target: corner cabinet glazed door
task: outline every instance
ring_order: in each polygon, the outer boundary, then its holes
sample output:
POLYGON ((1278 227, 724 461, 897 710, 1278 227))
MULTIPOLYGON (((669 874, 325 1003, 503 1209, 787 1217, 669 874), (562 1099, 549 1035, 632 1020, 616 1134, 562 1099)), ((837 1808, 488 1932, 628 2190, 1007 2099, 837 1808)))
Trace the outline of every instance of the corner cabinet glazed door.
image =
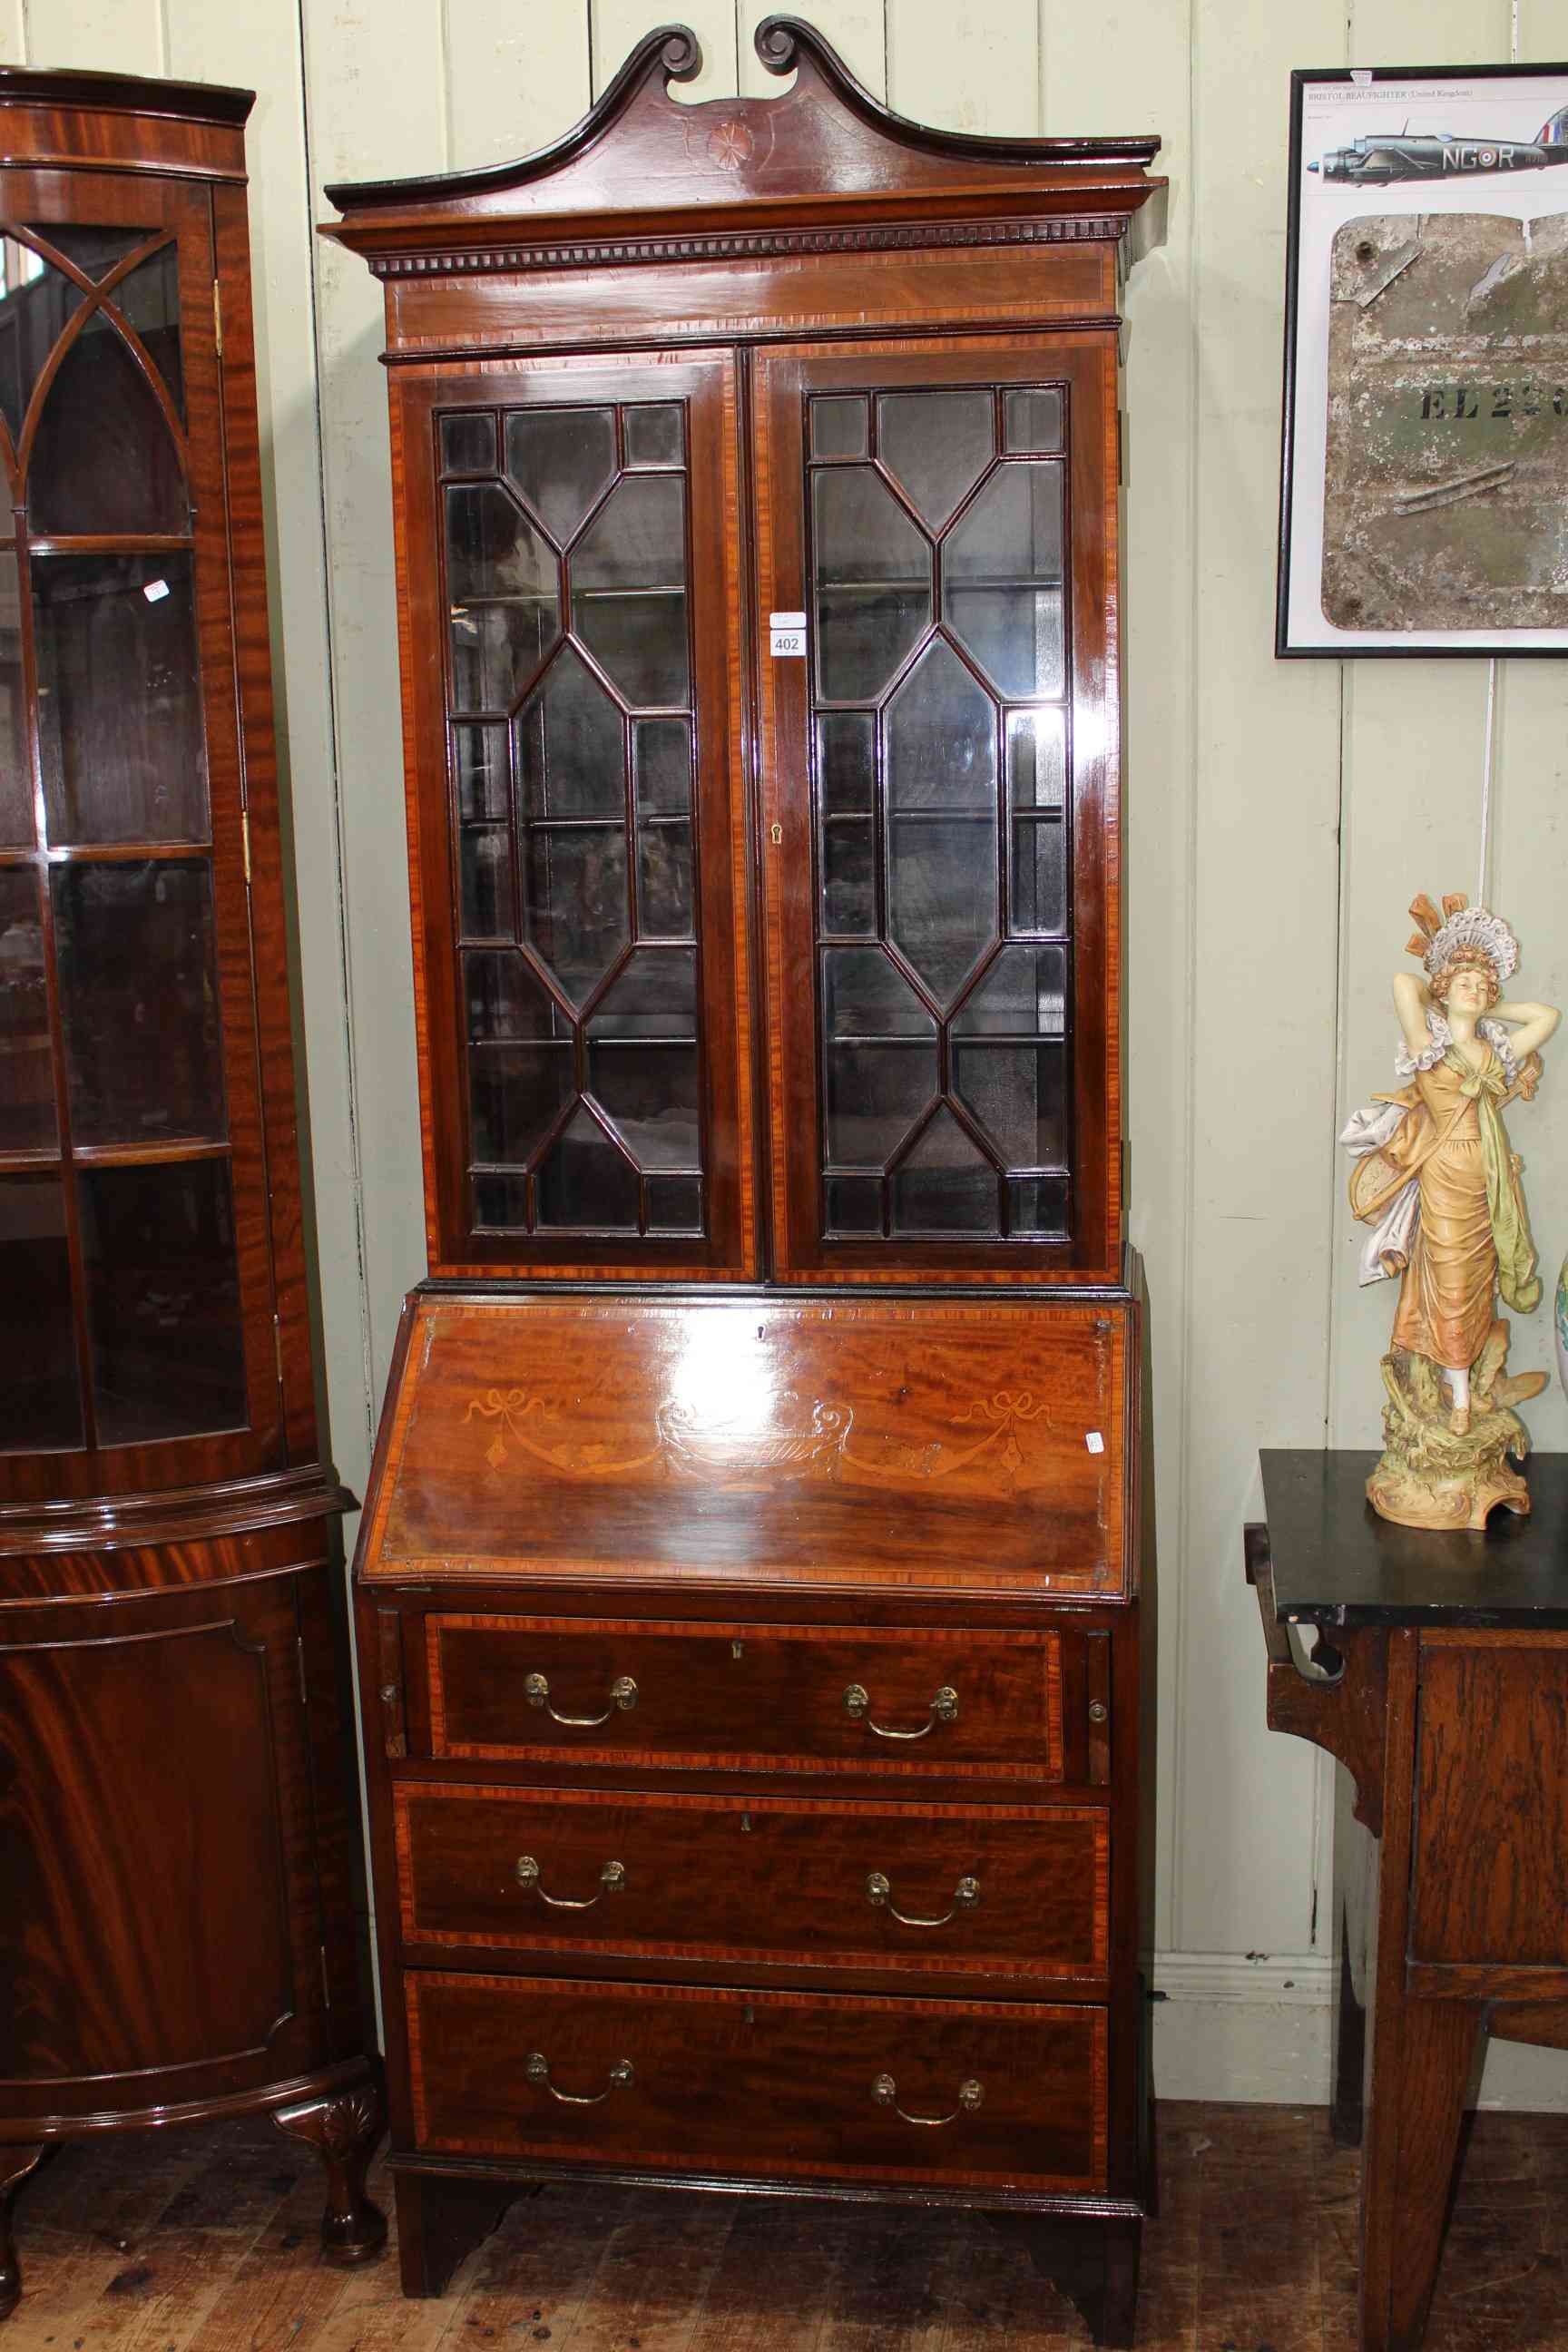
POLYGON ((755 1273, 738 686, 735 373, 727 355, 668 362, 516 363, 395 387, 394 426, 411 633, 412 863, 425 891, 415 918, 431 1272, 531 1272, 740 1278, 755 1273))
POLYGON ((282 1430, 253 1001, 209 194, 169 180, 17 171, 0 173, 0 446, 13 521, 0 539, 0 1474, 8 1502, 188 1484, 281 1465, 282 1430))
POLYGON ((757 357, 757 542, 762 616, 805 613, 804 655, 761 638, 763 851, 771 1023, 773 1226, 780 1279, 1117 1278, 1120 1255, 1119 1051, 1110 942, 1116 938, 1115 351, 1108 335, 777 350, 757 357))

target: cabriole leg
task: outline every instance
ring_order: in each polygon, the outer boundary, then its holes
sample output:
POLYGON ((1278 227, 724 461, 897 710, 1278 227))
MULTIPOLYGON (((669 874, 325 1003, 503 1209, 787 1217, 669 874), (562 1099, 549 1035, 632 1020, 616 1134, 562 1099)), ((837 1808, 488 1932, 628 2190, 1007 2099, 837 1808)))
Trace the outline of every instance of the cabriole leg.
POLYGON ((321 2158, 327 2173, 327 2199, 321 2229, 323 2259, 344 2267, 375 2259, 386 2238, 386 2219, 365 2195, 365 2171, 383 2128, 382 2103, 376 2085, 366 2081, 348 2091, 274 2111, 273 2121, 282 2132, 308 2142, 321 2158))

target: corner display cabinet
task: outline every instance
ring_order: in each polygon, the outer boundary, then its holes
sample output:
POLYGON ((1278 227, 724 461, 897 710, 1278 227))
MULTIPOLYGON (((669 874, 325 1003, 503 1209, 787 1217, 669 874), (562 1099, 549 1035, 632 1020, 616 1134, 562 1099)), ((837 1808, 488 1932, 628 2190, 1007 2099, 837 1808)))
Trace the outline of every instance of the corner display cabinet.
POLYGON ((688 106, 669 90, 700 64, 689 31, 651 33, 574 132, 516 166, 333 191, 335 236, 385 284, 430 1267, 406 1309, 356 1563, 396 2185, 407 2291, 434 2293, 513 2183, 584 2178, 992 2206, 1102 2222, 1110 2339, 1126 2337, 1149 2181, 1141 1981, 1145 1666, 1140 1631, 1142 1307, 1121 1223, 1118 551, 1118 267, 1147 216, 1154 139, 1008 142, 927 131, 881 109, 805 24, 770 18, 756 46, 788 93, 688 106))
POLYGON ((245 188, 246 92, 81 73, 0 70, 0 462, 8 486, 0 550, 0 2316, 19 2294, 10 2200, 52 2144, 76 2134, 268 2110, 328 2160, 327 2250, 346 2260, 374 2252, 383 2225, 363 2199, 363 2161, 380 2124, 361 1997, 353 1768, 339 1670, 334 1521, 351 1499, 318 1457, 306 1304, 269 685, 245 188))

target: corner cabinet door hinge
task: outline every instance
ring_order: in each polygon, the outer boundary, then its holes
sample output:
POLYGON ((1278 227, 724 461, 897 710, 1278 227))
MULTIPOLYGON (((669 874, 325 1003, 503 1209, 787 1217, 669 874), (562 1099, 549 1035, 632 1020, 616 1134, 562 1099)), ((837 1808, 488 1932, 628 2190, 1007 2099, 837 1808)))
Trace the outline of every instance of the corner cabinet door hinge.
POLYGON ((320 1947, 323 2004, 329 2011, 332 2006, 331 1993, 331 1980, 327 1949, 323 1942, 320 1947))
POLYGON ((298 1636, 296 1640, 297 1666, 300 1694, 302 1709, 309 1710, 309 1701, 305 1644, 303 1636, 298 1636))
POLYGON ((250 889, 252 877, 250 833, 247 810, 241 810, 241 824, 244 877, 247 889, 250 889))
POLYGON ((221 360, 223 355, 224 344, 221 294, 221 282, 215 278, 213 284, 213 298, 215 341, 216 355, 221 360))

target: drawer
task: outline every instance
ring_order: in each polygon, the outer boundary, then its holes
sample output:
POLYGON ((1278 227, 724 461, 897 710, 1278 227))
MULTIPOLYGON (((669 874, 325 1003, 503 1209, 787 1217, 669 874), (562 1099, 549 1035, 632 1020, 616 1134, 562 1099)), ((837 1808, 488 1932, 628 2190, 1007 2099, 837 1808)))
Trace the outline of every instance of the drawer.
POLYGON ((395 1800, 403 1935, 407 1943, 560 1951, 587 1948, 646 1959, 691 1958, 1035 1977, 1104 1977, 1109 1967, 1109 1815, 1103 1807, 916 1807, 907 1803, 511 1790, 429 1782, 399 1785, 395 1800))
POLYGON ((573 1759, 594 1765, 637 1760, 663 1768, 898 1775, 928 1774, 1062 1779, 1061 1636, 1050 1630, 1012 1633, 603 1622, 428 1612, 426 1627, 432 1755, 446 1759, 573 1759))
POLYGON ((405 1978, 416 2133, 420 2149, 497 2158, 531 2157, 616 2168, 937 2183, 1086 2192, 1106 2184, 1107 2011, 1097 2007, 897 2000, 677 1988, 605 1989, 569 1982, 412 1971, 405 1978))

